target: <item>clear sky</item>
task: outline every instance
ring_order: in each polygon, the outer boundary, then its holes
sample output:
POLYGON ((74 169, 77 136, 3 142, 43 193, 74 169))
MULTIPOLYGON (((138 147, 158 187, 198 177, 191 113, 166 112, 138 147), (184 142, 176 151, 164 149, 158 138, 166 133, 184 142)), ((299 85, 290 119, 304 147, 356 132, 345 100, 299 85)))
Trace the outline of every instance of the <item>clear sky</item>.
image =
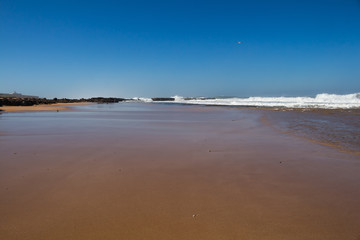
POLYGON ((189 96, 302 96, 325 92, 339 94, 360 92, 360 0, 284 0, 213 1, 181 0, 151 1, 131 0, 127 1, 89 0, 85 1, 49 0, 45 1, 31 0, 0 0, 0 92, 18 92, 46 97, 74 97, 111 96, 124 97, 189 96))

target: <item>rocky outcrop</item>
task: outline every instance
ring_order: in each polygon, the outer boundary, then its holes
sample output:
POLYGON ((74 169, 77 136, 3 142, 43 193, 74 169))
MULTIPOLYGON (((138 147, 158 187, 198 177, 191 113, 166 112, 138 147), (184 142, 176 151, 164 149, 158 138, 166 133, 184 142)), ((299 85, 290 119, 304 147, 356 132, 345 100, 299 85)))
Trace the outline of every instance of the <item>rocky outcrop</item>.
POLYGON ((85 101, 91 102, 102 103, 116 103, 121 102, 127 100, 123 98, 109 98, 97 97, 95 98, 91 98, 85 101))
POLYGON ((50 104, 55 103, 55 101, 43 98, 0 98, 0 106, 29 106, 41 104, 50 104))
POLYGON ((174 98, 152 98, 152 101, 173 101, 176 99, 174 98))
POLYGON ((67 103, 74 103, 83 102, 104 103, 115 103, 123 101, 127 100, 123 98, 107 98, 99 97, 87 99, 82 98, 80 99, 70 99, 64 98, 60 99, 56 98, 52 99, 40 98, 16 98, 10 97, 12 98, 0 98, 0 106, 30 106, 42 104, 46 104, 67 103))

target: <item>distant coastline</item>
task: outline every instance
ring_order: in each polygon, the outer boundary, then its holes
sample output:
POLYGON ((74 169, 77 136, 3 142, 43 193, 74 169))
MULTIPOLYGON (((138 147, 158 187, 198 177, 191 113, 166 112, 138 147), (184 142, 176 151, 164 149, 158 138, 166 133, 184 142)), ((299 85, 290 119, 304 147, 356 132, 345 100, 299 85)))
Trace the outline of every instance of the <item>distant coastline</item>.
MULTIPOLYGON (((132 99, 113 97, 103 97, 81 98, 77 99, 65 98, 52 98, 54 99, 41 98, 37 96, 25 95, 20 93, 14 92, 12 93, 0 93, 0 112, 3 111, 52 111, 67 110, 71 108, 63 105, 79 105, 95 103, 99 104, 116 103, 123 102, 140 101, 140 99, 132 99)), ((165 102, 174 101, 176 98, 163 97, 165 98, 151 98, 151 101, 158 102, 165 102)))
POLYGON ((318 94, 314 97, 282 97, 263 97, 259 96, 249 97, 191 97, 174 96, 172 97, 134 98, 102 97, 82 98, 78 99, 58 98, 49 99, 45 98, 40 98, 36 96, 23 95, 18 93, 10 94, 0 94, 0 106, 30 106, 42 104, 53 104, 76 103, 82 102, 95 103, 107 103, 130 102, 161 103, 183 104, 190 105, 224 106, 249 107, 279 109, 360 109, 360 93, 354 93, 341 95, 337 94, 323 93, 318 94))
POLYGON ((121 102, 127 100, 124 98, 118 98, 108 97, 110 98, 99 97, 75 99, 62 98, 58 99, 58 98, 49 99, 45 98, 41 98, 37 96, 24 95, 20 93, 15 92, 8 94, 0 93, 0 111, 50 111, 54 110, 56 111, 69 109, 70 108, 62 105, 74 105, 74 104, 78 105, 92 103, 116 103, 121 102))
MULTIPOLYGON (((43 105, 50 104, 86 103, 115 103, 127 101, 141 101, 140 99, 134 98, 129 99, 125 98, 111 97, 103 97, 81 98, 76 99, 68 98, 52 98, 54 99, 41 98, 38 96, 24 95, 20 93, 14 92, 12 93, 0 93, 0 107, 5 106, 31 106, 43 104, 43 105)), ((168 101, 173 101, 176 99, 172 97, 158 97, 154 98, 151 98, 151 101, 157 102, 168 101)))
POLYGON ((56 98, 52 99, 40 98, 0 98, 0 106, 29 106, 43 104, 47 104, 68 103, 88 102, 97 103, 116 103, 121 102, 126 100, 127 99, 119 98, 110 98, 97 97, 93 98, 89 98, 73 99, 64 98, 60 99, 56 98))

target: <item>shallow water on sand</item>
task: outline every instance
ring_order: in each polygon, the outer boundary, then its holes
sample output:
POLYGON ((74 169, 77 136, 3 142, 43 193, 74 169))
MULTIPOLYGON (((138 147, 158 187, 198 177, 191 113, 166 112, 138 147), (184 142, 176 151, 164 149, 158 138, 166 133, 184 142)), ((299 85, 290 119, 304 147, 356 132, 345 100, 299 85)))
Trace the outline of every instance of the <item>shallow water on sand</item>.
MULTIPOLYGON (((111 134, 113 127, 128 129, 137 130, 141 131, 150 126, 154 131, 163 129, 167 126, 176 131, 176 123, 180 124, 188 124, 196 122, 201 122, 204 117, 209 121, 221 119, 221 110, 232 109, 234 117, 237 118, 236 108, 229 107, 201 106, 188 106, 171 104, 133 103, 120 103, 118 104, 102 104, 74 106, 77 111, 67 112, 32 112, 5 113, 0 115, 2 122, 1 135, 6 135, 7 129, 17 130, 15 134, 25 135, 34 133, 39 134, 51 134, 53 131, 59 133, 59 129, 62 129, 62 135, 68 132, 77 133, 93 133, 97 131, 101 133, 111 134), (201 115, 193 109, 201 110, 201 115), (30 123, 36 120, 36 124, 30 123), (213 109, 207 112, 206 109, 213 109), (212 111, 216 109, 220 112, 212 111)), ((268 110, 253 110, 252 108, 251 112, 262 112, 266 123, 281 131, 309 139, 316 142, 332 146, 344 151, 348 151, 356 154, 360 154, 360 109, 346 110, 302 109, 268 110)), ((249 123, 254 123, 254 114, 247 114, 246 117, 249 123)), ((249 111, 245 108, 240 108, 239 111, 249 111)))
POLYGON ((286 132, 325 144, 333 146, 341 150, 350 152, 360 154, 360 109, 355 110, 295 110, 273 111, 266 111, 266 118, 272 126, 280 130, 286 132))

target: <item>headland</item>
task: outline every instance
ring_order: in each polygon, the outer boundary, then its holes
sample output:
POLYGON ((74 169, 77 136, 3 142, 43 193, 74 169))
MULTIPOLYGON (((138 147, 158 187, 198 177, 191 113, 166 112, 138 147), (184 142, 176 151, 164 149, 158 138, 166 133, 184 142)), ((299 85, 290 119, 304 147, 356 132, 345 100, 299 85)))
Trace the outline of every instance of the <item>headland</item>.
POLYGON ((23 95, 15 92, 11 94, 0 94, 0 111, 8 111, 6 112, 15 111, 53 111, 68 110, 73 109, 69 106, 74 105, 78 105, 98 103, 100 104, 105 103, 116 103, 121 102, 126 100, 125 98, 105 97, 82 98, 78 99, 58 98, 49 99, 45 98, 40 98, 36 96, 23 95))

